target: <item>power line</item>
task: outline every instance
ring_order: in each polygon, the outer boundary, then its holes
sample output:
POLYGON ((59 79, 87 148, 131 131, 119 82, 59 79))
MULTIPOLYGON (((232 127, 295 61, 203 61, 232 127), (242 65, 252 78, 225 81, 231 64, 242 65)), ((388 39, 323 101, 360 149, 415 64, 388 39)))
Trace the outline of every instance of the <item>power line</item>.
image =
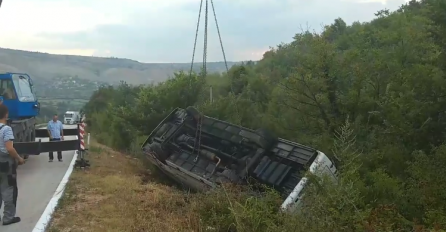
MULTIPOLYGON (((207 73, 207 58, 208 46, 207 48, 208 42, 208 22, 209 4, 209 0, 205 0, 205 20, 204 30, 203 59, 202 63, 203 67, 202 73, 203 77, 206 77, 207 73)), ((225 51, 224 49, 220 31, 219 25, 218 23, 214 5, 213 0, 210 0, 216 27, 223 57, 226 69, 226 72, 228 72, 228 68, 225 51)), ((196 47, 198 36, 199 29, 203 2, 204 0, 201 0, 198 15, 197 25, 196 28, 194 44, 191 65, 189 75, 191 78, 194 63, 196 47)), ((191 81, 190 79, 190 85, 191 83, 192 79, 191 81)))

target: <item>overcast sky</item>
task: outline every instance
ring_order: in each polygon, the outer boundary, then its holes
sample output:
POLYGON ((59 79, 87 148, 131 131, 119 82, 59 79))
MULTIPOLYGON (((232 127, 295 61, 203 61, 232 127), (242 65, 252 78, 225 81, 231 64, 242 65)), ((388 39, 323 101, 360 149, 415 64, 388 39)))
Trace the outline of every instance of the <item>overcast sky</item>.
MULTIPOLYGON (((0 12, 0 47, 63 54, 128 58, 144 62, 191 62, 193 43, 200 0, 32 0, 4 0, 0 12)), ((214 0, 215 7, 227 59, 234 61, 260 59, 265 51, 271 46, 275 46, 282 42, 290 42, 295 34, 308 26, 313 29, 320 30, 322 25, 331 23, 337 17, 343 18, 347 23, 370 20, 378 10, 386 8, 394 10, 407 0, 214 0)), ((223 61, 212 13, 209 18, 208 61, 223 61)), ((196 60, 201 60, 202 52, 203 31, 202 26, 197 51, 196 60)))

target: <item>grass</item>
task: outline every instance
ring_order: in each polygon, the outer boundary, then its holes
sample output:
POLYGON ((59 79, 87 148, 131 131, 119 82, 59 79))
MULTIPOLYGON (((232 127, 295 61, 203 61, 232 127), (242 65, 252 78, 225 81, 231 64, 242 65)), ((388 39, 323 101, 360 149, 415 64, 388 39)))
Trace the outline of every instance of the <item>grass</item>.
POLYGON ((282 199, 273 191, 267 191, 254 197, 246 186, 224 186, 208 193, 191 194, 162 183, 169 183, 159 179, 164 177, 146 168, 147 164, 141 156, 128 155, 114 151, 102 145, 93 142, 88 158, 93 166, 87 171, 77 170, 73 173, 47 232, 179 232, 281 232, 285 231, 304 232, 361 231, 371 232, 380 231, 442 231, 424 229, 420 226, 414 226, 406 220, 400 220, 401 216, 391 204, 364 210, 357 210, 361 199, 360 192, 353 188, 351 182, 340 182, 336 184, 327 180, 322 184, 308 185, 301 207, 301 212, 293 215, 277 212, 282 199))
POLYGON ((166 184, 169 180, 161 180, 163 175, 145 168, 148 164, 135 157, 117 152, 97 143, 93 142, 88 157, 91 163, 91 168, 87 170, 75 170, 72 175, 47 232, 174 232, 190 232, 194 231, 203 232, 233 231, 242 232, 264 232, 287 231, 291 228, 295 228, 296 224, 282 223, 288 218, 284 215, 276 213, 282 200, 276 194, 266 194, 261 198, 246 194, 246 188, 234 186, 225 186, 217 191, 192 194, 166 184))
POLYGON ((74 171, 66 188, 65 193, 55 213, 48 232, 79 232, 84 231, 93 232, 158 231, 168 232, 189 231, 197 231, 191 227, 188 207, 181 207, 185 203, 185 194, 177 189, 151 181, 150 173, 138 159, 117 152, 98 144, 94 144, 88 157, 92 165, 90 169, 85 171, 81 170, 74 171))

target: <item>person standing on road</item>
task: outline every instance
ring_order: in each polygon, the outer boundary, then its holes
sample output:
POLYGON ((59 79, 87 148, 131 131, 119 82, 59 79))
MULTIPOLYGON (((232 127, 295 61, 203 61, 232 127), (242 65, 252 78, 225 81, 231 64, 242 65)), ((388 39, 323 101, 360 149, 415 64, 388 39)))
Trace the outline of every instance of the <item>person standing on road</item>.
POLYGON ((25 160, 19 156, 13 145, 14 136, 11 126, 6 125, 9 114, 8 109, 4 104, 0 104, 0 197, 0 202, 4 201, 3 225, 8 225, 20 222, 21 218, 16 216, 16 209, 18 192, 17 181, 17 165, 25 164, 25 160))
MULTIPOLYGON (((57 113, 56 115, 55 113, 52 120, 48 122, 48 124, 47 128, 50 141, 59 141, 64 140, 63 129, 63 125, 58 119, 57 113)), ((57 157, 60 163, 61 161, 62 163, 62 153, 61 151, 57 151, 57 157)), ((54 159, 53 153, 54 152, 49 152, 49 162, 53 162, 53 157, 54 159)))

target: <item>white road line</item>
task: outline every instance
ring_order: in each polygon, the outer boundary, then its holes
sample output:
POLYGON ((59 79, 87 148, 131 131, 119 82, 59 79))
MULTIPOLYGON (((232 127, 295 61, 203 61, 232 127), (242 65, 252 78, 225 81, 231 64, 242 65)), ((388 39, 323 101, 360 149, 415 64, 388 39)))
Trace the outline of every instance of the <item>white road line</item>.
POLYGON ((69 166, 65 174, 57 188, 54 194, 44 211, 39 220, 36 224, 32 232, 45 232, 52 218, 52 214, 53 214, 58 204, 60 199, 64 192, 66 185, 73 170, 75 162, 76 162, 78 154, 78 151, 75 151, 75 153, 69 166))

